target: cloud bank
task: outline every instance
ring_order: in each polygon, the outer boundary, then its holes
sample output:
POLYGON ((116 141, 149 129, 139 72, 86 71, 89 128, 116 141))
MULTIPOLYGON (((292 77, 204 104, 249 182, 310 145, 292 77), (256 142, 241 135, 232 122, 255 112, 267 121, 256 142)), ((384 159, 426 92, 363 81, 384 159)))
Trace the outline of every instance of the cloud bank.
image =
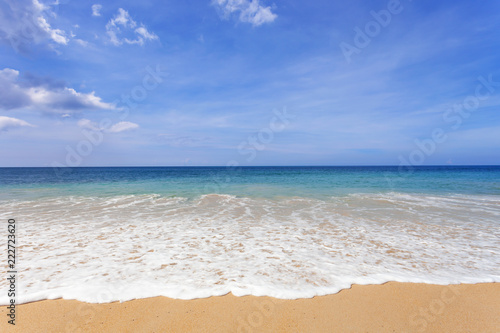
POLYGON ((100 97, 96 96, 95 92, 85 93, 78 92, 72 88, 66 87, 62 83, 49 79, 36 77, 28 75, 22 80, 19 76, 19 71, 8 68, 0 70, 0 109, 6 110, 10 110, 22 108, 29 108, 51 113, 69 113, 87 109, 91 110, 100 109, 111 110, 116 109, 114 104, 103 102, 100 97))
POLYGON ((67 33, 61 29, 53 28, 49 22, 49 18, 56 16, 51 7, 41 3, 37 0, 5 0, 0 2, 0 42, 10 44, 15 50, 26 52, 31 44, 40 44, 45 42, 56 43, 52 45, 66 45, 69 41, 69 37, 67 33))

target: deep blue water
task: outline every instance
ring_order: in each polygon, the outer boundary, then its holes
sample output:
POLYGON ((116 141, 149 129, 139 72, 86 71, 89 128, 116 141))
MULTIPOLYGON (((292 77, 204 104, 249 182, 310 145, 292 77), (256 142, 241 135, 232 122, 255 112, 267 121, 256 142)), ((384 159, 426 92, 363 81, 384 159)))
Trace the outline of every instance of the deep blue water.
POLYGON ((16 199, 72 195, 99 196, 147 194, 153 193, 165 196, 195 197, 204 194, 215 193, 242 196, 273 197, 287 196, 320 197, 335 196, 356 193, 376 193, 393 192, 435 194, 447 194, 500 195, 500 166, 436 166, 414 167, 410 170, 391 166, 356 167, 240 167, 231 169, 226 167, 102 167, 61 169, 45 168, 0 168, 0 199, 16 199))

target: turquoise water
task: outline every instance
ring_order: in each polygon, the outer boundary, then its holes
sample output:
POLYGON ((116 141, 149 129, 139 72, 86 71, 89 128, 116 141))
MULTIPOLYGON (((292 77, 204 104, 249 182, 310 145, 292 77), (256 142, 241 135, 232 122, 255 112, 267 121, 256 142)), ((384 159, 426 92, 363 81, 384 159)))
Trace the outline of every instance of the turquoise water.
POLYGON ((255 197, 271 197, 292 196, 320 198, 358 193, 384 193, 391 192, 437 194, 473 194, 500 195, 500 166, 440 166, 438 167, 415 167, 411 170, 395 167, 244 167, 231 169, 223 167, 164 167, 78 168, 58 170, 50 168, 0 168, 0 185, 3 189, 0 199, 16 199, 66 195, 105 196, 122 195, 157 194, 168 197, 174 196, 191 198, 210 193, 255 197))

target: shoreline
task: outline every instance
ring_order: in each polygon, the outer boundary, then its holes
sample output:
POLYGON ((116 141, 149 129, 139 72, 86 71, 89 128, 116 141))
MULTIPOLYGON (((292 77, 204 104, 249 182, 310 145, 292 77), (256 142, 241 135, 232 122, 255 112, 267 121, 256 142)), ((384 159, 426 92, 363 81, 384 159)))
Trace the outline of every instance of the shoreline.
POLYGON ((161 332, 196 332, 209 331, 234 332, 382 332, 500 332, 500 283, 491 283, 443 285, 389 282, 380 285, 354 285, 335 294, 305 299, 285 300, 268 297, 245 296, 237 297, 231 294, 190 300, 182 300, 158 297, 133 300, 121 303, 117 302, 100 304, 86 303, 73 300, 46 300, 16 305, 16 326, 8 324, 7 306, 0 306, 0 332, 10 331, 97 332, 161 332))

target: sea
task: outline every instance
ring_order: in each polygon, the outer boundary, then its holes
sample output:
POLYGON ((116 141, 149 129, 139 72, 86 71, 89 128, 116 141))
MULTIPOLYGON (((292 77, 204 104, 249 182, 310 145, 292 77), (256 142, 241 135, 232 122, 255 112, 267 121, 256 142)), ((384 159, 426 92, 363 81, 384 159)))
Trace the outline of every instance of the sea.
MULTIPOLYGON (((319 295, 333 294, 354 284, 380 284, 390 281, 441 284, 500 282, 500 166, 423 166, 417 167, 377 166, 373 167, 108 167, 55 169, 51 168, 0 168, 0 201, 1 241, 7 249, 8 219, 15 219, 16 251, 16 300, 18 304, 40 300, 60 298, 99 303, 163 296, 180 299, 192 299, 226 294, 268 296, 284 299, 308 298, 319 295)), ((1 292, 0 305, 9 304, 8 292, 1 292)), ((2 277, 0 290, 8 291, 10 282, 2 277)), ((1 264, 7 268, 7 255, 1 264)))

